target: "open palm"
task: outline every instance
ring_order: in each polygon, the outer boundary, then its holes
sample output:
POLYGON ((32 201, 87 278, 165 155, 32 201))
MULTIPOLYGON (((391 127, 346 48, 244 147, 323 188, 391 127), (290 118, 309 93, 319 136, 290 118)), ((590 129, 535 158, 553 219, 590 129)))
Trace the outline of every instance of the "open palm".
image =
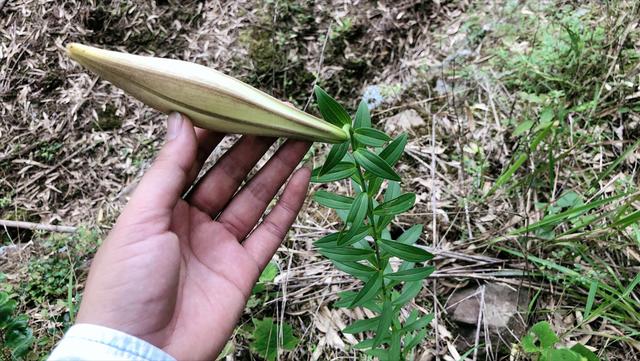
POLYGON ((187 118, 174 113, 170 116, 167 142, 149 171, 145 175, 107 238, 94 259, 77 321, 110 327, 144 339, 179 359, 214 359, 231 335, 260 272, 270 260, 295 218, 305 198, 310 174, 308 168, 302 168, 293 174, 277 204, 259 225, 255 227, 275 195, 299 163, 309 146, 307 142, 287 141, 254 177, 236 193, 246 176, 273 143, 274 139, 246 136, 241 138, 198 183, 184 200, 181 196, 195 179, 204 161, 224 135, 194 128, 187 118))

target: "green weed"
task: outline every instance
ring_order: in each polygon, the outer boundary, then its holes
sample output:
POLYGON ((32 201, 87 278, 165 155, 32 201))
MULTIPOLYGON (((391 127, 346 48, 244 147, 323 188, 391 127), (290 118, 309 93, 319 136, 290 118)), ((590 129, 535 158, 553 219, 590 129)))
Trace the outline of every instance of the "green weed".
MULTIPOLYGON (((17 309, 18 303, 13 298, 5 289, 0 289, 0 354, 4 360, 18 360, 28 353, 34 340, 33 334, 31 329, 28 325, 28 316, 25 314, 18 314, 17 309)), ((4 275, 0 273, 0 281, 4 281, 4 275)))
POLYGON ((529 330, 528 334, 524 336, 521 342, 521 346, 524 352, 531 355, 536 361, 599 361, 599 358, 582 344, 577 344, 570 348, 556 346, 560 340, 551 327, 549 323, 543 321, 536 324, 529 330))
POLYGON ((258 355, 265 360, 270 361, 275 361, 278 355, 278 350, 293 350, 298 345, 299 339, 294 336, 292 327, 285 323, 279 325, 274 322, 272 318, 265 318, 261 320, 253 319, 253 328, 251 334, 252 341, 250 343, 250 348, 252 352, 258 355))

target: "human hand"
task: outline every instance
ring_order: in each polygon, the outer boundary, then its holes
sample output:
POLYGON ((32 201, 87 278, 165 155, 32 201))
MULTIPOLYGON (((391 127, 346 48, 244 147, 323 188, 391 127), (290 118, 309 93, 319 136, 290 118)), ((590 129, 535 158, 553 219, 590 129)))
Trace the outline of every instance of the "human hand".
POLYGON ((152 166, 144 176, 92 263, 77 322, 106 326, 146 340, 178 359, 214 359, 230 337, 258 277, 277 249, 300 209, 305 198, 311 171, 304 167, 294 172, 277 204, 258 226, 253 230, 274 196, 294 170, 308 149, 310 143, 288 140, 258 173, 235 195, 242 181, 275 140, 270 138, 243 136, 198 183, 186 199, 180 197, 195 179, 205 160, 224 135, 194 128, 188 118, 174 113, 169 116, 167 141, 152 166))

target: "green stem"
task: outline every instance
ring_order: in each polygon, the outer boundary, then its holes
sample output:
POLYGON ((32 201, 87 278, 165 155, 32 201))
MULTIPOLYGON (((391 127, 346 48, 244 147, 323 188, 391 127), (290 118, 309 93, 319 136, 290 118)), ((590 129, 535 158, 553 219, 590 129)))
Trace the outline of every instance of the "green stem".
MULTIPOLYGON (((367 196, 368 202, 367 213, 367 217, 373 230, 374 249, 379 272, 383 273, 386 267, 387 266, 382 264, 382 258, 380 254, 378 241, 381 237, 381 230, 378 230, 373 212, 373 196, 369 194, 367 183, 362 172, 360 164, 355 160, 358 177, 360 180, 362 190, 367 196)), ((384 301, 390 301, 391 294, 388 293, 383 278, 382 281, 382 290, 384 301)), ((357 145, 353 136, 353 132, 351 130, 351 144, 353 152, 357 149, 357 145)))
MULTIPOLYGON (((367 216, 373 230, 374 247, 377 265, 382 278, 381 283, 384 302, 391 302, 391 293, 387 291, 386 285, 382 276, 387 265, 382 263, 382 259, 379 248, 378 240, 381 239, 381 230, 376 226, 375 217, 373 213, 373 196, 368 191, 368 187, 361 169, 361 165, 356 161, 356 166, 358 177, 360 180, 362 191, 366 193, 368 201, 367 216)), ((392 333, 397 331, 393 322, 391 325, 392 333)), ((355 150, 355 145, 352 140, 352 146, 355 150)), ((401 350, 401 355, 403 354, 403 350, 401 350)))

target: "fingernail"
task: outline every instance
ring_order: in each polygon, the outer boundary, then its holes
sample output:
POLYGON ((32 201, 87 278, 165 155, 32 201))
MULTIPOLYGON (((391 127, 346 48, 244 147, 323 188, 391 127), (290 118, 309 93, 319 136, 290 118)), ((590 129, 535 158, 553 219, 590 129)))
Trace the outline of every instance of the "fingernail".
POLYGON ((179 134, 182 127, 183 118, 180 114, 176 112, 172 112, 168 117, 167 140, 172 140, 176 138, 179 134))

